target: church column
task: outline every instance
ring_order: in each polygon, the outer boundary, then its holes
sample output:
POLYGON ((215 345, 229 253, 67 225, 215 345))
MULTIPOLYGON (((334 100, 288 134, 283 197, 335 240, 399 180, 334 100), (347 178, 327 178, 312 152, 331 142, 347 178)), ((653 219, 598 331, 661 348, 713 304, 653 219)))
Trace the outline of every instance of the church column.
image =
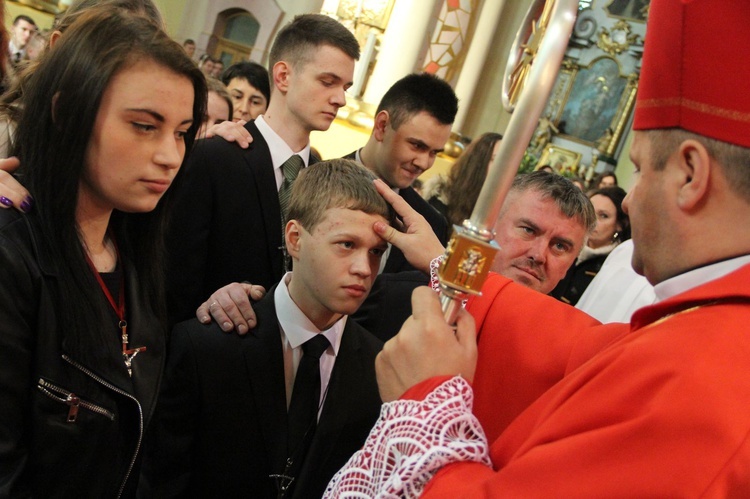
POLYGON ((377 58, 377 62, 367 86, 362 100, 367 103, 377 105, 383 95, 394 82, 410 73, 416 71, 424 56, 428 41, 436 21, 436 17, 443 0, 397 0, 394 4, 377 58))
POLYGON ((485 62, 493 41, 495 30, 499 23, 500 16, 504 5, 504 0, 484 0, 477 25, 471 39, 471 43, 469 48, 456 84, 455 91, 460 103, 458 111, 453 127, 454 132, 460 132, 465 121, 475 89, 483 71, 485 62))

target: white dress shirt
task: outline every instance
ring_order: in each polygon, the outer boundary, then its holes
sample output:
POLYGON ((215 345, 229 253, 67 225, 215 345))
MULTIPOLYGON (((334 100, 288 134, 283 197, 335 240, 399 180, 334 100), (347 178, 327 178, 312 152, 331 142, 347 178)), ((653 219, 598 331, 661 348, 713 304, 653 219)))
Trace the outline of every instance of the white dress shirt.
POLYGON ((9 55, 11 63, 16 63, 24 58, 26 51, 25 47, 21 49, 17 48, 13 40, 11 39, 8 44, 9 55))
POLYGON ((724 276, 750 263, 750 254, 697 268, 666 280, 652 287, 645 278, 635 273, 632 267, 633 241, 629 240, 619 245, 608 257, 600 271, 583 294, 576 307, 603 323, 616 322, 629 322, 633 313, 640 308, 670 298, 688 290, 724 276))
POLYGON ((737 257, 701 267, 692 270, 676 276, 657 284, 654 288, 658 301, 663 301, 683 292, 696 287, 725 276, 750 263, 750 255, 745 255, 737 257))
POLYGON ((277 287, 274 296, 275 308, 281 332, 281 339, 283 351, 287 406, 288 409, 290 403, 296 374, 303 353, 301 345, 318 334, 322 334, 329 340, 330 345, 324 352, 320 359, 321 390, 318 417, 322 408, 331 374, 339 351, 341 340, 347 317, 343 317, 326 330, 320 331, 299 308, 289 295, 288 286, 293 272, 287 272, 277 287))
POLYGON ((295 152, 290 147, 265 121, 262 115, 256 118, 254 122, 267 144, 271 155, 275 178, 277 185, 277 190, 279 190, 283 182, 284 176, 281 167, 289 158, 295 154, 299 155, 302 159, 306 168, 309 164, 310 152, 310 147, 309 140, 305 147, 299 151, 295 152))

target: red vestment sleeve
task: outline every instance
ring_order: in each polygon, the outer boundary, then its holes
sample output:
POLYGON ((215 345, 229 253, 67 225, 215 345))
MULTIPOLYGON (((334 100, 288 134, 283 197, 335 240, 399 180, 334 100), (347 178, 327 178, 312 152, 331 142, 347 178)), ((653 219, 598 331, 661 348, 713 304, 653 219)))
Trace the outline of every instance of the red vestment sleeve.
POLYGON ((628 329, 623 325, 602 328, 599 322, 571 306, 511 281, 505 277, 491 273, 482 290, 482 295, 468 300, 467 309, 475 319, 478 332, 478 361, 474 381, 474 413, 481 423, 490 442, 497 438, 518 415, 565 375, 576 364, 628 329))

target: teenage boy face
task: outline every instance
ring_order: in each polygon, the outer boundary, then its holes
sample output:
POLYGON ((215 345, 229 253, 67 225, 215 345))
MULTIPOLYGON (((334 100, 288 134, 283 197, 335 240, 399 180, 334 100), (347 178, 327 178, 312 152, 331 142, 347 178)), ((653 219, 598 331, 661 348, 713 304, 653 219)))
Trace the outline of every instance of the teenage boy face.
POLYGON ((299 126, 308 131, 324 131, 328 129, 335 118, 339 108, 346 104, 345 92, 352 84, 355 60, 339 49, 326 44, 310 51, 309 59, 294 66, 287 65, 283 86, 286 92, 287 106, 299 126))
POLYGON ((12 32, 14 41, 18 49, 25 47, 28 42, 30 38, 32 33, 36 31, 36 26, 24 20, 20 19, 13 25, 12 32))
POLYGON ((294 261, 294 269, 289 287, 290 295, 294 301, 319 329, 325 329, 341 317, 355 312, 366 298, 377 275, 381 259, 387 247, 386 243, 373 231, 373 224, 378 221, 388 223, 382 216, 344 208, 329 208, 321 220, 310 233, 295 220, 290 221, 286 229, 287 246, 294 261))
POLYGON ((382 142, 382 146, 376 159, 376 172, 389 186, 400 189, 408 187, 424 172, 432 167, 438 153, 442 151, 450 136, 451 125, 443 124, 427 112, 421 111, 408 118, 395 130, 386 114, 381 113, 376 119, 375 138, 382 142))

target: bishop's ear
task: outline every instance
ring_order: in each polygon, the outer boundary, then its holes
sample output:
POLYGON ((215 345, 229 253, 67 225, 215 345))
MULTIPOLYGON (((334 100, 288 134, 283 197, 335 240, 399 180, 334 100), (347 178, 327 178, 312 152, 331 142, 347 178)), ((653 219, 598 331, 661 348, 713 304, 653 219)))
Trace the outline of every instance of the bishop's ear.
POLYGON ((681 143, 678 150, 678 160, 676 165, 679 185, 678 204, 682 209, 691 210, 702 202, 707 195, 713 170, 716 166, 706 148, 703 144, 696 140, 688 139, 681 143))

